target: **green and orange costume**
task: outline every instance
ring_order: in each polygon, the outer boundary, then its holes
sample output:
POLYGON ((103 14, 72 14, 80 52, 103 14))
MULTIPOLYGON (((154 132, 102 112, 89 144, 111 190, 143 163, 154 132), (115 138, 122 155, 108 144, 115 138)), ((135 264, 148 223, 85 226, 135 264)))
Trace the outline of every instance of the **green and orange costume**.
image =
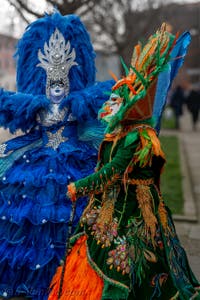
MULTIPOLYGON (((165 162, 165 158, 156 132, 152 125, 152 106, 154 99, 157 76, 162 69, 156 69, 157 64, 153 62, 153 54, 159 55, 162 60, 162 68, 166 65, 168 55, 176 39, 162 28, 150 39, 145 47, 147 55, 136 46, 131 71, 126 77, 117 82, 113 89, 118 96, 124 101, 118 113, 115 114, 108 125, 107 132, 100 148, 96 173, 68 185, 68 193, 73 202, 80 196, 88 195, 90 200, 80 220, 79 225, 70 241, 70 249, 67 259, 63 283, 61 300, 75 299, 90 300, 110 299, 115 300, 130 299, 134 300, 167 299, 200 299, 199 284, 191 270, 184 250, 181 246, 176 233, 169 209, 166 207, 160 191, 160 176, 165 162), (142 68, 149 72, 141 72, 142 68)), ((49 300, 57 299, 62 269, 61 265, 52 280, 49 300)))

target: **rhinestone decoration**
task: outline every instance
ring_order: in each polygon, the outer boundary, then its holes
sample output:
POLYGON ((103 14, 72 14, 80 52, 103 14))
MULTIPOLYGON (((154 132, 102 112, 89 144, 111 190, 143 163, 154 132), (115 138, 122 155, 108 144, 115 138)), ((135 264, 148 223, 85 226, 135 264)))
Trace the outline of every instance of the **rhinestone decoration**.
POLYGON ((88 225, 90 230, 91 230, 91 235, 93 235, 95 240, 97 241, 97 244, 101 244, 102 248, 106 247, 110 247, 111 243, 113 242, 115 237, 117 237, 118 233, 117 229, 118 227, 118 219, 114 218, 112 222, 109 224, 104 224, 103 228, 100 227, 97 221, 98 216, 100 212, 100 207, 94 207, 89 211, 81 218, 81 222, 82 224, 86 224, 88 225))
POLYGON ((58 148, 61 143, 66 141, 69 139, 66 137, 62 136, 62 133, 64 129, 64 127, 61 127, 57 132, 53 133, 47 131, 48 140, 48 144, 47 142, 46 147, 50 147, 54 149, 55 151, 58 148))
POLYGON ((7 146, 4 142, 4 144, 0 144, 0 157, 5 157, 6 156, 5 151, 7 146))
POLYGON ((37 116, 37 119, 38 123, 43 125, 44 126, 50 126, 64 120, 65 117, 68 112, 68 110, 67 108, 61 109, 59 109, 59 104, 52 104, 51 109, 47 111, 48 110, 41 110, 37 116))
POLYGON ((118 236, 115 240, 115 244, 118 244, 116 248, 108 252, 108 256, 107 263, 108 264, 110 269, 111 269, 114 267, 119 272, 121 271, 123 275, 128 274, 129 274, 130 270, 129 259, 128 257, 127 244, 125 236, 122 237, 122 238, 118 236))
POLYGON ((37 269, 41 268, 40 267, 40 264, 38 264, 34 267, 37 269))
POLYGON ((72 66, 77 65, 77 62, 75 62, 76 54, 74 49, 71 50, 71 46, 69 40, 66 44, 64 36, 57 28, 50 37, 49 42, 44 44, 44 55, 40 48, 38 54, 38 58, 40 63, 36 66, 41 67, 45 70, 47 74, 46 93, 47 97, 49 97, 50 80, 56 81, 62 79, 64 83, 66 90, 67 95, 69 91, 69 82, 68 75, 69 71, 72 66))

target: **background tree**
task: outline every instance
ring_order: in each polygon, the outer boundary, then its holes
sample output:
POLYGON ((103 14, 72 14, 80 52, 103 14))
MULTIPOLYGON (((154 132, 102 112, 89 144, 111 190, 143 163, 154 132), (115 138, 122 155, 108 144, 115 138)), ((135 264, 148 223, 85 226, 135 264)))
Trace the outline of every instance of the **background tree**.
MULTIPOLYGON (((67 0, 45 0, 49 8, 57 7, 60 12, 64 15, 74 13, 79 14, 90 32, 95 47, 104 51, 105 52, 114 53, 124 58, 125 62, 129 62, 133 47, 138 41, 146 37, 157 26, 160 13, 163 6, 163 0, 145 0, 141 1, 122 0, 73 0, 75 1, 67 0)), ((41 17, 44 13, 38 11, 34 2, 23 0, 8 0, 9 3, 14 6, 16 10, 27 23, 30 22, 30 16, 33 16, 37 18, 41 17)))
POLYGON ((133 46, 140 40, 141 41, 152 33, 154 29, 161 25, 159 16, 163 7, 163 1, 159 0, 155 1, 151 0, 136 1, 124 0, 101 0, 98 6, 94 6, 93 11, 88 13, 89 17, 87 20, 88 27, 91 33, 95 45, 99 48, 103 46, 104 51, 117 54, 122 57, 126 63, 130 62, 130 58, 133 50, 133 46))
MULTIPOLYGON (((60 12, 63 15, 76 13, 80 15, 84 15, 87 10, 93 8, 95 4, 97 4, 101 1, 97 0, 46 0, 47 7, 50 8, 56 7, 60 12), (81 11, 79 13, 78 11, 81 7, 81 11)), ((25 20, 28 24, 30 21, 30 17, 33 16, 37 18, 39 18, 43 16, 43 12, 40 12, 39 8, 41 4, 35 4, 37 3, 33 0, 8 0, 9 4, 13 6, 24 21, 25 20)))

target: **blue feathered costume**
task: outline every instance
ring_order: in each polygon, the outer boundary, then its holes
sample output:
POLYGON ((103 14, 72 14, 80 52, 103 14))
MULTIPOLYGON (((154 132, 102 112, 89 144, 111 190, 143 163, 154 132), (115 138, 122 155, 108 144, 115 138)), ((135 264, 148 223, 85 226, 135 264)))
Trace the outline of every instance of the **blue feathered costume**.
MULTIPOLYGON (((94 60, 95 56, 88 33, 78 17, 74 15, 62 16, 56 12, 34 22, 28 27, 18 45, 16 53, 17 65, 17 92, 11 92, 0 89, 0 126, 7 128, 14 134, 19 128, 24 134, 8 141, 0 146, 0 295, 6 298, 13 296, 24 295, 33 299, 41 300, 46 299, 48 292, 48 287, 52 277, 63 256, 65 249, 65 244, 71 207, 70 200, 66 198, 66 187, 69 182, 77 180, 93 171, 97 157, 95 132, 98 137, 101 129, 96 130, 96 118, 97 112, 108 96, 107 93, 113 85, 112 81, 100 83, 95 82, 95 69, 94 60), (50 37, 57 28, 76 52, 76 65, 69 70, 69 79, 70 87, 69 94, 60 102, 58 114, 52 114, 52 107, 50 101, 46 95, 46 71, 39 66, 38 51, 43 51, 45 42, 48 43, 50 37), (51 113, 47 123, 40 116, 40 112, 51 113)), ((76 224, 86 203, 82 198, 77 205, 75 221, 76 224)))

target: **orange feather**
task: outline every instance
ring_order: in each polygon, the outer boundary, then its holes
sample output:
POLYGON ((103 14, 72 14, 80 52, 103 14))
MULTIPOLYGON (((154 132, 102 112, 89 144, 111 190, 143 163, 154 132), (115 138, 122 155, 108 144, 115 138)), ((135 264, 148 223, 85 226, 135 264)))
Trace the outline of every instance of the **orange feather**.
MULTIPOLYGON (((74 299, 85 300, 100 300, 102 297, 103 285, 103 281, 98 275, 92 268, 89 263, 87 257, 87 248, 86 244, 87 236, 81 236, 76 242, 72 250, 67 259, 66 270, 64 275, 64 279, 62 293, 60 300, 70 300, 74 299)), ((56 273, 54 276, 50 286, 51 290, 48 300, 57 300, 57 297, 59 289, 60 281, 62 270, 62 266, 58 268, 56 273)))

